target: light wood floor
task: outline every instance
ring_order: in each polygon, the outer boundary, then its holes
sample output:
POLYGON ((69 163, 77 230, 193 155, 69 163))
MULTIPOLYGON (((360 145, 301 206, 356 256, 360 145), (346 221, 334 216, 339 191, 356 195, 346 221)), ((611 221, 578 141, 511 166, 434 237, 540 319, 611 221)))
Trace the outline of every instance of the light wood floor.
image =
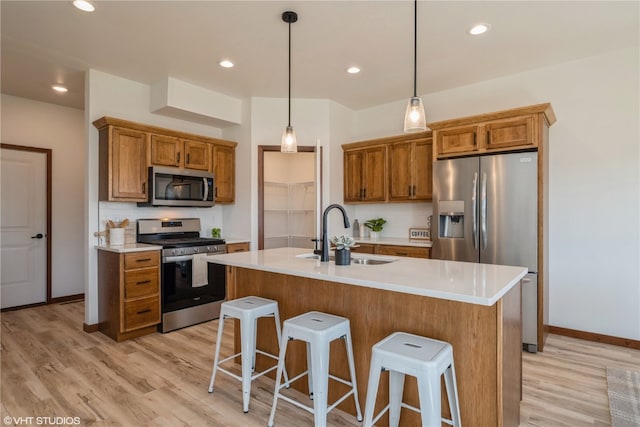
MULTIPOLYGON (((100 333, 89 334, 82 331, 84 302, 74 302, 1 313, 1 391, 0 417, 79 417, 80 425, 113 426, 234 426, 238 427, 265 426, 268 419, 274 382, 264 377, 254 382, 249 414, 242 413, 240 383, 223 374, 218 376, 214 395, 207 392, 213 354, 217 320, 166 334, 155 334, 118 344, 100 333)), ((605 366, 613 366, 639 369, 640 351, 551 335, 543 353, 523 355, 523 400, 521 406, 521 426, 610 426, 606 388, 605 366)), ((281 402, 276 415, 276 425, 296 427, 313 425, 311 414, 281 402)), ((335 411, 329 414, 328 423, 333 426, 359 426, 353 416, 335 411)), ((231 354, 232 328, 226 328, 223 352, 231 354)))

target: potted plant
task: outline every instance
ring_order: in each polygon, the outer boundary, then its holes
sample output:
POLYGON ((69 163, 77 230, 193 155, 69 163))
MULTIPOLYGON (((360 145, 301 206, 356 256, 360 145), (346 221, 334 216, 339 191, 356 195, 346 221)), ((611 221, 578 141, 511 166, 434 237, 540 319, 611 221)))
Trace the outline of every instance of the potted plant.
POLYGON ((370 235, 371 239, 376 240, 379 236, 379 232, 381 232, 386 221, 382 218, 379 218, 375 219, 367 220, 364 224, 365 226, 371 230, 370 235))
POLYGON ((351 236, 345 235, 338 236, 333 236, 330 240, 335 246, 335 265, 349 265, 351 257, 350 254, 350 248, 355 245, 355 240, 351 236))

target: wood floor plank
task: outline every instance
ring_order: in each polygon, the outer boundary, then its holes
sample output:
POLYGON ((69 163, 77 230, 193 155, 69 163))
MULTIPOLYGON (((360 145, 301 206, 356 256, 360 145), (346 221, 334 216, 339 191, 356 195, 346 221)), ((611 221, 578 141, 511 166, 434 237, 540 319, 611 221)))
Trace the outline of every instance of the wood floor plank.
MULTIPOLYGON (((74 302, 34 307, 0 314, 1 401, 0 416, 78 416, 82 425, 103 426, 170 426, 263 427, 268 419, 272 401, 274 382, 265 376, 253 382, 249 414, 242 413, 242 396, 239 382, 223 374, 217 375, 215 393, 209 394, 208 389, 218 322, 213 321, 165 334, 154 334, 119 343, 98 332, 90 334, 83 331, 84 302, 74 302)), ((606 366, 634 369, 640 368, 640 351, 550 334, 543 353, 523 355, 523 399, 521 403, 520 427, 610 427, 606 382, 606 366)), ((313 415, 281 401, 276 414, 276 426, 281 427, 313 426, 313 415)), ((335 410, 328 417, 329 426, 360 426, 354 416, 335 410)), ((231 355, 233 351, 233 322, 226 322, 222 354, 231 355)), ((307 397, 291 389, 301 400, 307 397)), ((238 371, 238 365, 231 364, 233 370, 238 371)))

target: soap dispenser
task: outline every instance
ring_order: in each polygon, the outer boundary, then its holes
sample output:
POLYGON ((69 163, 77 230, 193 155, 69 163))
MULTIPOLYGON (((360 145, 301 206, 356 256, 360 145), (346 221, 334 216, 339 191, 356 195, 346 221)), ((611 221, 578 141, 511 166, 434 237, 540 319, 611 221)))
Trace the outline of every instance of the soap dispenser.
POLYGON ((355 238, 359 238, 360 236, 360 228, 359 223, 357 219, 355 219, 353 225, 353 237, 355 238))

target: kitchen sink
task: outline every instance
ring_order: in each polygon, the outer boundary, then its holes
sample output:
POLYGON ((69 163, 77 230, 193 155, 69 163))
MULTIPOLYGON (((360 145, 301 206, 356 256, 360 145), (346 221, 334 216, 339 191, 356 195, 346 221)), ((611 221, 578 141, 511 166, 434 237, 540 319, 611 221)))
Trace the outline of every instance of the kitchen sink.
MULTIPOLYGON (((351 256, 351 264, 370 265, 379 265, 391 263, 396 261, 396 259, 369 258, 362 257, 356 256, 357 257, 351 256)), ((320 260, 320 255, 312 253, 306 253, 295 256, 298 258, 311 259, 320 260)), ((334 255, 330 255, 329 260, 334 262, 334 255)))
POLYGON ((373 265, 377 265, 386 264, 396 261, 394 260, 377 259, 371 258, 356 258, 352 257, 351 262, 353 264, 373 265))

